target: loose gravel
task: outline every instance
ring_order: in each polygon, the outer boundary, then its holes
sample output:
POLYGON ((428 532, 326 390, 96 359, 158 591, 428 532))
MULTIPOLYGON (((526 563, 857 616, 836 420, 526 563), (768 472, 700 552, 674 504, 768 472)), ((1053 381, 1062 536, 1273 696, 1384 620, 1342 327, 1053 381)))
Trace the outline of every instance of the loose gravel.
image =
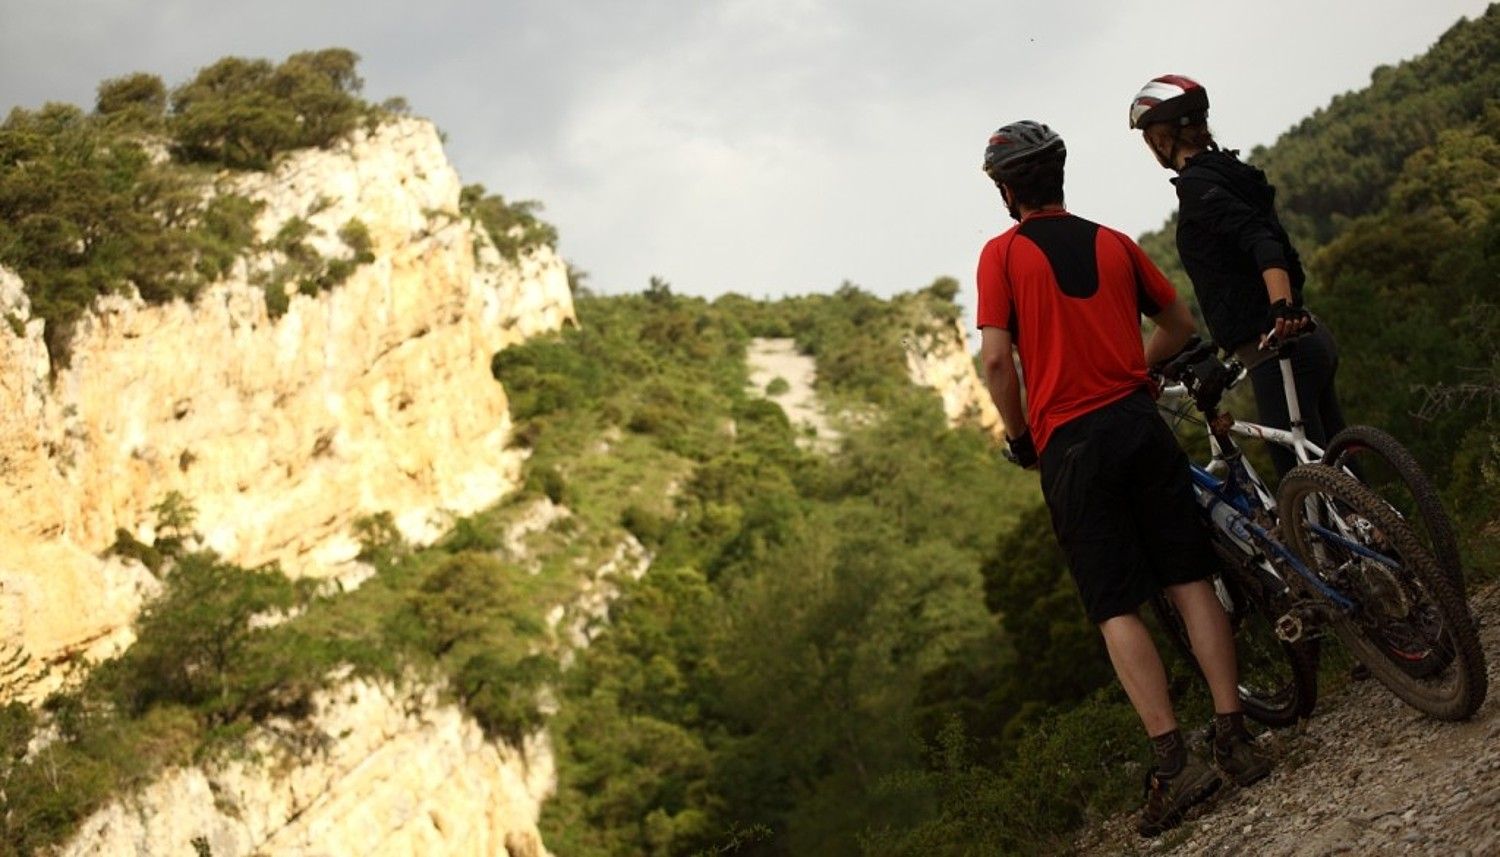
POLYGON ((1321 699, 1312 718, 1296 728, 1263 735, 1260 740, 1278 762, 1271 777, 1246 789, 1223 792, 1181 826, 1154 840, 1143 840, 1134 831, 1134 814, 1116 816, 1089 830, 1073 844, 1080 855, 1250 855, 1311 857, 1325 855, 1446 855, 1450 857, 1500 856, 1500 707, 1495 688, 1500 685, 1500 586, 1491 586, 1471 600, 1488 666, 1491 695, 1472 719, 1463 723, 1439 723, 1409 708, 1374 679, 1357 682, 1331 698, 1321 699))

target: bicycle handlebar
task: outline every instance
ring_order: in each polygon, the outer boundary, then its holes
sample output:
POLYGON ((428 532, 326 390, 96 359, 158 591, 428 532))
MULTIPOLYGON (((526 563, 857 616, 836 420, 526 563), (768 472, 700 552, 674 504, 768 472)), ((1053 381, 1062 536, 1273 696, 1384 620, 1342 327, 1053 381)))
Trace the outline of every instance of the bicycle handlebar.
POLYGON ((1156 367, 1155 371, 1165 380, 1175 382, 1181 380, 1183 372, 1190 366, 1217 352, 1217 346, 1211 342, 1205 342, 1195 335, 1191 337, 1181 350, 1156 367))
POLYGON ((1216 344, 1203 341, 1194 335, 1179 353, 1151 370, 1165 381, 1180 382, 1185 390, 1192 398, 1196 407, 1206 415, 1213 416, 1224 393, 1245 377, 1244 366, 1237 360, 1223 361, 1219 355, 1220 350, 1216 344))
POLYGON ((1304 328, 1291 336, 1284 339, 1278 337, 1274 331, 1268 332, 1258 348, 1262 351, 1275 353, 1279 357, 1285 356, 1285 352, 1297 339, 1310 334, 1318 328, 1315 318, 1309 314, 1304 328))

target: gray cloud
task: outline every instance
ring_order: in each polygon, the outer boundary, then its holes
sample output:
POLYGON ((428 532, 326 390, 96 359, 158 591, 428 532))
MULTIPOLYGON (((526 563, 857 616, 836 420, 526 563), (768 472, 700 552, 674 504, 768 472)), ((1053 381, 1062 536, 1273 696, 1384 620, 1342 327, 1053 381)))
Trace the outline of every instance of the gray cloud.
POLYGON ((1364 84, 1373 66, 1417 55, 1460 16, 1482 13, 1482 0, 1308 4, 1274 0, 1249 11, 1200 5, 1187 15, 1145 0, 1036 4, 961 2, 921 5, 892 2, 838 3, 819 0, 584 2, 433 0, 426 2, 126 2, 122 0, 0 0, 0 110, 58 100, 90 105, 97 81, 140 69, 161 74, 171 85, 227 54, 278 59, 298 50, 338 45, 360 52, 368 97, 404 96, 448 134, 449 150, 464 177, 514 198, 539 198, 562 233, 562 251, 607 291, 637 290, 652 273, 666 276, 681 292, 773 294, 831 288, 846 277, 884 294, 920 286, 939 274, 956 275, 971 287, 973 261, 985 237, 1007 226, 996 196, 976 168, 985 136, 1001 122, 1028 117, 1048 121, 1069 139, 1069 205, 1079 213, 1135 233, 1158 225, 1173 206, 1170 185, 1124 124, 1127 99, 1147 78, 1170 70, 1194 74, 1213 92, 1216 131, 1235 145, 1263 144, 1337 93, 1364 84))

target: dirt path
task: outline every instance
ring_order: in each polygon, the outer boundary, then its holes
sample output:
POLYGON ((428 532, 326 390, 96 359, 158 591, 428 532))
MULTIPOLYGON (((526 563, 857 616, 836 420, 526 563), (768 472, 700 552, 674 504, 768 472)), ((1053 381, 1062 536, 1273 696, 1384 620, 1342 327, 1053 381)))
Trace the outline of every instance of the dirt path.
POLYGON ((1113 818, 1088 832, 1077 844, 1081 855, 1365 855, 1410 854, 1475 857, 1500 854, 1500 645, 1500 586, 1491 586, 1471 601, 1489 667, 1490 697, 1471 721, 1457 724, 1436 722, 1408 708, 1374 679, 1358 682, 1333 698, 1320 700, 1318 711, 1304 726, 1262 738, 1280 759, 1271 778, 1246 790, 1224 793, 1186 824, 1151 843, 1133 833, 1133 815, 1113 818))
POLYGON ((759 394, 780 405, 795 428, 811 427, 811 435, 799 435, 799 444, 828 451, 835 447, 839 438, 838 432, 832 428, 818 402, 813 386, 816 376, 816 363, 814 359, 798 352, 794 340, 789 338, 756 338, 751 340, 747 352, 747 361, 750 372, 750 383, 759 394), (767 386, 778 377, 787 381, 787 389, 774 395, 767 393, 767 386))

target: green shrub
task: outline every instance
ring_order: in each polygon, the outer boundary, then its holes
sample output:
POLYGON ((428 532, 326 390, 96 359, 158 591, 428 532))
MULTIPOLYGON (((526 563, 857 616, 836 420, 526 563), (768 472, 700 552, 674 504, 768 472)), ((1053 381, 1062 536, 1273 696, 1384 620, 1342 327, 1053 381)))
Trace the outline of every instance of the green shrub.
POLYGON ((167 105, 167 94, 165 86, 159 76, 143 73, 135 73, 123 77, 107 80, 98 85, 95 113, 111 121, 137 130, 158 131, 162 128, 167 105))
POLYGON ((234 168, 266 169, 278 154, 297 148, 326 146, 348 133, 376 109, 358 97, 362 82, 355 72, 359 56, 345 49, 329 49, 295 54, 277 67, 265 60, 226 57, 199 71, 193 80, 173 90, 170 129, 182 158, 192 161, 209 161, 234 168))
POLYGON ((268 714, 266 695, 283 677, 265 674, 264 653, 253 644, 263 632, 252 625, 251 617, 290 609, 298 600, 296 587, 276 568, 248 570, 225 564, 209 553, 183 555, 166 577, 166 592, 141 612, 137 641, 122 657, 99 668, 124 710, 138 715, 160 704, 178 704, 199 712, 207 726, 224 725, 250 713, 268 714))
POLYGON ((660 545, 669 526, 669 521, 637 504, 633 504, 626 507, 621 516, 621 525, 646 546, 653 547, 660 545))
POLYGON ((294 285, 297 293, 313 296, 342 284, 361 265, 374 261, 368 229, 359 219, 352 219, 339 229, 338 235, 351 250, 352 258, 324 258, 306 241, 313 234, 313 226, 305 218, 293 217, 286 221, 265 248, 282 255, 282 261, 270 273, 259 277, 259 283, 265 291, 268 314, 273 318, 279 318, 289 306, 288 287, 294 285))
POLYGON ((556 228, 539 219, 535 214, 543 208, 540 202, 528 200, 509 203, 499 194, 488 194, 482 184, 470 184, 461 189, 460 211, 480 224, 502 257, 515 263, 523 254, 540 247, 555 248, 558 237, 556 228))
POLYGON ((898 796, 919 799, 935 794, 936 812, 930 820, 906 829, 888 825, 871 828, 861 839, 863 853, 885 855, 1032 855, 1057 853, 1066 846, 1068 833, 1087 820, 1096 820, 1138 803, 1148 751, 1137 716, 1116 688, 1107 690, 1027 731, 1010 761, 998 769, 977 763, 960 723, 952 721, 933 749, 936 764, 932 770, 891 777, 881 787, 898 796))
POLYGON ((364 516, 354 521, 352 530, 361 547, 357 558, 361 561, 379 565, 386 565, 401 559, 410 553, 411 549, 397 527, 393 515, 386 510, 372 515, 364 516))
POLYGON ((770 381, 765 388, 766 395, 773 397, 784 395, 790 391, 790 383, 784 378, 778 376, 770 381))

